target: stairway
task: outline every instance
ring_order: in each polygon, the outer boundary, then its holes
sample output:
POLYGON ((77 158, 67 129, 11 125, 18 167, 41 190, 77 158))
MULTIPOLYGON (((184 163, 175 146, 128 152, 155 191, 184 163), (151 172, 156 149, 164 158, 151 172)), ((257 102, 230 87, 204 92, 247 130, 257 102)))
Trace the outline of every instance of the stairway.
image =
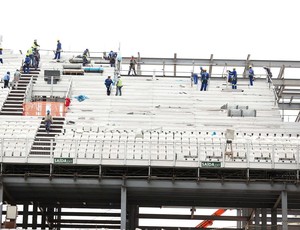
POLYGON ((36 81, 39 73, 39 71, 34 71, 30 70, 30 74, 26 74, 22 73, 17 86, 16 88, 10 90, 6 100, 4 103, 0 112, 0 115, 11 115, 22 116, 23 114, 23 104, 27 87, 30 81, 31 77, 33 77, 33 84, 36 81))
POLYGON ((35 137, 34 143, 33 144, 31 148, 30 154, 35 155, 50 155, 51 151, 51 140, 53 140, 53 151, 56 144, 55 141, 55 136, 61 133, 62 132, 65 119, 64 117, 53 117, 53 123, 51 124, 51 128, 49 133, 46 132, 45 128, 44 119, 42 120, 39 128, 35 137))

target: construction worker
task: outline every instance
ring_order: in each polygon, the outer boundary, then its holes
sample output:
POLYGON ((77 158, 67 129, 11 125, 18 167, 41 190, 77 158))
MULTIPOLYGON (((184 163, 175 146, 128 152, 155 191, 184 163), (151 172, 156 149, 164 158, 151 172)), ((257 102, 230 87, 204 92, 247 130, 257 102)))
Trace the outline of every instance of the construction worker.
POLYGON ((4 88, 9 88, 10 73, 9 70, 4 76, 3 78, 4 82, 4 88))
POLYGON ((231 82, 232 86, 232 89, 237 89, 237 75, 236 68, 233 68, 233 71, 227 71, 229 72, 229 76, 227 77, 229 77, 228 81, 231 82))
POLYGON ((33 51, 38 50, 40 46, 37 44, 37 39, 35 39, 32 46, 33 50, 33 51))
POLYGON ((197 73, 193 73, 193 81, 196 86, 198 83, 198 74, 197 73))
POLYGON ((136 73, 135 67, 136 63, 136 61, 134 57, 133 55, 130 60, 130 64, 128 74, 129 76, 132 69, 134 73, 134 75, 138 75, 136 73))
POLYGON ((123 86, 121 78, 121 76, 118 76, 118 79, 116 85, 116 96, 118 96, 118 93, 121 97, 122 95, 122 91, 121 90, 123 86))
POLYGON ((90 56, 89 50, 87 48, 83 53, 83 66, 84 66, 89 62, 88 59, 90 56))
POLYGON ((272 73, 269 67, 264 66, 262 67, 266 70, 267 74, 268 83, 271 83, 272 73))
POLYGON ((26 55, 23 65, 23 71, 26 75, 27 74, 29 73, 29 69, 31 61, 30 57, 28 56, 30 55, 26 55))
POLYGON ((13 84, 12 88, 14 89, 17 88, 18 84, 19 79, 20 81, 21 74, 19 70, 20 69, 16 69, 15 74, 14 72, 13 84))
POLYGON ((33 51, 33 47, 31 47, 31 48, 27 50, 26 57, 28 55, 30 59, 30 67, 33 66, 34 66, 34 58, 33 51))
POLYGON ((107 95, 108 97, 111 93, 111 87, 113 83, 112 78, 111 80, 111 76, 108 76, 106 80, 105 79, 105 83, 104 83, 107 89, 107 95))
POLYGON ((208 83, 209 75, 209 73, 207 73, 206 69, 203 69, 203 72, 201 76, 201 87, 200 91, 204 91, 202 90, 206 91, 208 83))
POLYGON ((55 54, 54 61, 55 59, 59 60, 60 58, 62 48, 62 44, 61 44, 60 40, 57 40, 57 45, 55 54))
POLYGON ((251 86, 253 86, 254 76, 254 72, 251 65, 250 64, 248 72, 250 83, 251 86))
POLYGON ((2 54, 3 50, 1 46, 0 48, 0 62, 3 64, 2 54))
POLYGON ((50 131, 50 127, 53 121, 53 119, 50 113, 50 110, 47 110, 47 113, 44 119, 45 125, 45 129, 48 134, 50 131))
POLYGON ((40 57, 39 51, 37 48, 33 53, 34 62, 34 66, 33 66, 35 69, 36 71, 38 67, 39 67, 40 57))

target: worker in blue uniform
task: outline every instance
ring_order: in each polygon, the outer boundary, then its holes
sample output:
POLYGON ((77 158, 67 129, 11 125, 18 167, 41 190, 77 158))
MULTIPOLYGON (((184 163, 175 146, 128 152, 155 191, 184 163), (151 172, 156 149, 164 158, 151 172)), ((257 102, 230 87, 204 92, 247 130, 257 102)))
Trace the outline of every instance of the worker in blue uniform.
POLYGON ((61 55, 62 48, 62 44, 61 44, 60 40, 57 40, 57 45, 54 59, 55 59, 59 60, 61 55))
POLYGON ((200 91, 204 91, 202 90, 206 91, 207 90, 209 75, 209 73, 207 73, 206 69, 203 69, 203 73, 201 75, 201 87, 200 91))
POLYGON ((253 86, 254 76, 254 71, 251 65, 250 64, 248 72, 250 83, 251 86, 253 86))
POLYGON ((232 89, 237 89, 237 73, 235 68, 233 68, 233 71, 229 71, 228 81, 231 82, 232 86, 232 89))
POLYGON ((26 75, 26 72, 28 75, 29 71, 29 67, 30 67, 31 60, 29 56, 30 55, 26 55, 23 65, 23 71, 26 75))

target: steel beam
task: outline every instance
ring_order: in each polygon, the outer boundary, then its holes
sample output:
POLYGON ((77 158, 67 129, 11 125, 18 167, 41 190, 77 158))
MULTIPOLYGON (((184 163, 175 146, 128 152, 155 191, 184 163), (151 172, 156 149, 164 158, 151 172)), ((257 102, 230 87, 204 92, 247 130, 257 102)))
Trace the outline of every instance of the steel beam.
POLYGON ((300 86, 300 79, 272 79, 272 82, 275 87, 284 86, 300 86))
POLYGON ((267 230, 267 210, 266 208, 262 208, 261 211, 261 223, 262 227, 261 229, 263 230, 267 230))
MULTIPOLYGON (((193 64, 196 66, 211 66, 209 65, 215 66, 244 67, 248 64, 257 67, 262 67, 266 66, 270 68, 281 68, 283 65, 287 68, 300 68, 300 61, 284 60, 252 60, 248 62, 244 59, 213 59, 213 62, 209 59, 203 59, 181 58, 159 58, 141 57, 141 64, 144 65, 173 65, 175 64, 179 66, 193 66, 193 64)), ((123 57, 123 64, 129 64, 130 57, 123 57)))
MULTIPOLYGON (((292 183, 288 184, 278 183, 254 182, 250 183, 246 181, 236 182, 232 181, 224 182, 220 183, 219 181, 203 181, 200 183, 193 181, 181 181, 163 180, 165 181, 157 180, 152 180, 150 184, 148 180, 140 179, 126 179, 126 186, 128 191, 130 190, 134 191, 137 187, 140 189, 146 189, 151 190, 157 188, 171 190, 175 189, 178 190, 182 189, 184 190, 188 189, 199 190, 207 190, 248 191, 258 191, 256 192, 267 191, 280 192, 284 189, 289 192, 300 192, 300 189, 298 185, 292 183)), ((33 177, 26 178, 20 177, 14 177, 3 177, 3 182, 4 184, 8 183, 18 187, 30 187, 35 185, 39 187, 50 186, 53 188, 56 186, 63 186, 68 189, 69 188, 79 187, 86 188, 99 188, 99 186, 110 187, 121 187, 123 183, 123 179, 101 179, 100 181, 96 178, 77 178, 77 179, 62 177, 64 178, 53 178, 50 180, 49 178, 33 177)))
POLYGON ((23 229, 27 229, 28 227, 28 203, 24 203, 23 206, 23 213, 22 222, 23 220, 22 227, 23 229))

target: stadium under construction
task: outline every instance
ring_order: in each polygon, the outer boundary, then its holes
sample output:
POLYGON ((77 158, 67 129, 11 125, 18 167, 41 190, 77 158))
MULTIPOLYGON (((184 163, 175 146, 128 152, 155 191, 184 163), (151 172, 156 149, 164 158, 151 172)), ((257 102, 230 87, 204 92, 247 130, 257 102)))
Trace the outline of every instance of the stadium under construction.
MULTIPOLYGON (((67 53, 59 62, 52 60, 52 53, 41 52, 41 62, 39 68, 30 70, 26 75, 23 71, 17 87, 0 89, 0 164, 1 176, 0 192, 2 227, 32 229, 141 229, 145 230, 172 229, 212 229, 291 230, 300 228, 299 144, 300 80, 288 71, 300 69, 300 61, 268 60, 251 60, 250 55, 244 60, 232 59, 199 59, 178 58, 176 54, 171 58, 144 58, 137 54, 137 76, 127 75, 130 57, 126 57, 114 68, 103 57, 91 54, 89 65, 84 67, 80 60, 70 62, 67 53), (201 65, 210 73, 208 91, 201 91, 191 78, 191 71, 199 74, 201 65), (115 85, 111 96, 107 96, 104 81, 107 77, 117 78, 119 73, 123 82, 122 96, 115 96, 115 85), (142 213, 140 208, 164 208, 189 208, 188 214, 154 213, 142 213), (234 67, 239 70, 237 89, 232 89, 225 71, 234 67), (46 110, 50 110, 53 117, 50 133, 45 131, 44 115, 46 110), (250 86, 247 72, 250 64, 256 72, 263 71, 255 76, 254 86, 250 86), (199 223, 189 227, 169 225, 178 220, 189 220, 199 223), (223 209, 219 214, 197 214, 198 209, 223 209), (219 221, 223 222, 234 221, 235 227, 213 227, 219 221), (236 210, 236 215, 220 215, 225 210, 236 210), (70 107, 65 106, 66 97, 71 99, 70 107), (290 113, 294 114, 293 121, 285 119, 290 113), (151 220, 150 224, 142 224, 141 220, 151 220), (203 222, 207 225, 198 225, 203 222)), ((12 73, 22 66, 23 55, 4 50, 3 57, 4 63, 0 69, 1 77, 8 71, 12 73)))

